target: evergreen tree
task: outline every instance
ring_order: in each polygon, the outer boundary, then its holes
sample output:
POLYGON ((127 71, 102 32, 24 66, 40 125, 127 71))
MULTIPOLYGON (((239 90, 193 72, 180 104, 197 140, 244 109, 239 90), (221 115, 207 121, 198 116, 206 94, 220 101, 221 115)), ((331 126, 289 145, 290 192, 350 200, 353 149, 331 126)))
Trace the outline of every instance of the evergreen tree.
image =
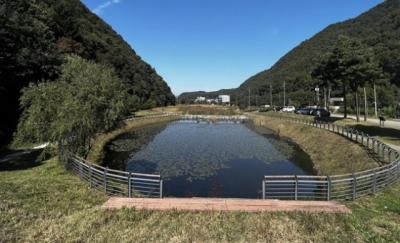
POLYGON ((369 82, 373 82, 379 75, 381 71, 378 64, 375 60, 373 51, 357 40, 351 39, 345 36, 339 36, 338 45, 327 57, 312 73, 313 77, 318 79, 322 85, 339 87, 342 89, 342 93, 344 100, 344 116, 347 117, 347 94, 349 89, 354 93, 356 104, 357 121, 359 121, 359 108, 358 89, 365 86, 369 82))

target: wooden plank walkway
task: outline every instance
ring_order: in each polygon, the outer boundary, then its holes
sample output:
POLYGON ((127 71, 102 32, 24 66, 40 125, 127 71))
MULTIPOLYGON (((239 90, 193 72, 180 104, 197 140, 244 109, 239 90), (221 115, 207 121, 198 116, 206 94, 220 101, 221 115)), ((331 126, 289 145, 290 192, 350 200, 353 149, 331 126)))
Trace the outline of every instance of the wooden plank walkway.
POLYGON ((174 210, 172 209, 188 211, 237 211, 256 212, 265 211, 272 212, 281 211, 288 212, 292 211, 311 212, 342 213, 351 213, 350 209, 343 205, 333 201, 295 201, 273 200, 249 199, 235 199, 213 198, 165 198, 161 199, 155 198, 127 198, 111 197, 108 201, 103 204, 102 208, 109 209, 117 209, 125 207, 130 208, 153 210, 174 210))

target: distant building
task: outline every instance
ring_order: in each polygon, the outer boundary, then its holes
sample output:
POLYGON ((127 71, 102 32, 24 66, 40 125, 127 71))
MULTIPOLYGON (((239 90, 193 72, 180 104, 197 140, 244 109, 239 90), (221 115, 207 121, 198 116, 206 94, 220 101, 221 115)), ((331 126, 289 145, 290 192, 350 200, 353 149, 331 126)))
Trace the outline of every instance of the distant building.
POLYGON ((218 98, 218 103, 223 104, 230 104, 230 96, 228 95, 219 95, 218 98))
POLYGON ((196 98, 194 102, 197 103, 204 103, 206 101, 206 97, 200 96, 196 98))

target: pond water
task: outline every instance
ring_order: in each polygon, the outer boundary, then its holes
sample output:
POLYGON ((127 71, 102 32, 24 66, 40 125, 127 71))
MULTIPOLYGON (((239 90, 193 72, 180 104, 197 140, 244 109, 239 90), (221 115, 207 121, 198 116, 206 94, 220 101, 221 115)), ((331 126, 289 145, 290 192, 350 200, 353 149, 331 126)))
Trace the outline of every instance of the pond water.
POLYGON ((294 174, 300 175, 313 174, 312 163, 308 155, 297 146, 288 140, 282 139, 269 130, 250 123, 217 122, 213 123, 194 121, 178 121, 167 124, 153 126, 123 134, 108 145, 105 161, 109 167, 135 172, 148 173, 160 173, 164 181, 164 196, 183 197, 218 197, 241 198, 261 198, 261 183, 264 175, 271 175, 294 174))

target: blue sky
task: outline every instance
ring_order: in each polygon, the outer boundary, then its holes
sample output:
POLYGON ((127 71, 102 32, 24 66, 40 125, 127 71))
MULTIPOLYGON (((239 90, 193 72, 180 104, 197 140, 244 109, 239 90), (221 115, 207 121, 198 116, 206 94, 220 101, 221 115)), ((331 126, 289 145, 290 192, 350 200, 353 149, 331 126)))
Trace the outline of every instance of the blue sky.
POLYGON ((241 0, 90 0, 82 0, 89 8, 114 28, 134 49, 143 59, 154 67, 157 71, 168 83, 176 96, 182 92, 202 90, 209 91, 225 88, 233 88, 238 86, 249 77, 272 66, 283 55, 306 39, 311 37, 330 24, 355 17, 383 1, 381 0, 241 0))

